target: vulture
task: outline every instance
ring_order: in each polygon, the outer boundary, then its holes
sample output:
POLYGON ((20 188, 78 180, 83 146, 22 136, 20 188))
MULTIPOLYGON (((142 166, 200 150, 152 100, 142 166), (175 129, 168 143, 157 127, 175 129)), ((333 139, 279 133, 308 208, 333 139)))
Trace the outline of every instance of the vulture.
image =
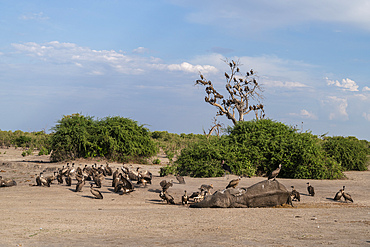
POLYGON ((311 186, 309 182, 307 184, 307 189, 310 196, 314 196, 315 194, 314 187, 311 186))
POLYGON ((344 193, 345 186, 343 186, 343 190, 342 194, 346 202, 349 201, 353 202, 353 200, 350 194, 349 194, 345 192, 344 193))
POLYGON ((123 163, 123 167, 122 165, 121 169, 124 174, 128 174, 129 172, 129 168, 127 168, 123 163))
POLYGON ((117 184, 121 181, 122 174, 120 173, 119 172, 117 176, 114 176, 116 177, 112 179, 112 187, 114 187, 115 188, 117 184))
POLYGON ((120 176, 120 180, 116 186, 117 188, 118 186, 117 190, 115 187, 115 190, 120 191, 120 189, 122 189, 124 194, 131 192, 134 190, 134 186, 130 179, 122 175, 120 176))
POLYGON ((140 167, 137 167, 136 171, 129 170, 128 173, 129 179, 131 180, 138 181, 138 179, 139 171, 140 167))
POLYGON ((67 185, 67 186, 71 186, 72 182, 72 178, 70 174, 68 173, 65 179, 65 181, 67 185))
POLYGON ((74 163, 72 163, 72 165, 68 172, 68 173, 73 175, 76 171, 75 166, 74 168, 74 163))
POLYGON ((104 174, 98 172, 94 172, 93 175, 93 180, 99 189, 100 187, 101 189, 102 184, 102 180, 103 181, 105 176, 104 175, 104 174))
POLYGON ((160 192, 160 197, 166 201, 167 203, 168 205, 168 203, 173 204, 175 204, 174 199, 167 191, 163 192, 160 192))
POLYGON ((173 186, 173 180, 172 180, 169 182, 165 181, 167 180, 162 180, 160 183, 160 185, 162 189, 163 192, 166 192, 169 188, 173 186))
POLYGON ((139 173, 138 177, 138 181, 137 184, 143 184, 144 186, 145 188, 148 183, 151 184, 151 180, 152 178, 148 175, 143 174, 139 173))
POLYGON ((177 181, 178 179, 179 184, 185 184, 185 180, 183 176, 180 176, 178 173, 176 176, 177 181))
POLYGON ((291 194, 291 198, 292 202, 294 200, 300 201, 300 194, 299 192, 295 190, 294 186, 291 186, 292 189, 291 194))
POLYGON ((106 171, 103 165, 99 165, 101 166, 97 169, 100 174, 104 174, 102 175, 105 176, 107 175, 106 172, 106 171))
POLYGON ((91 183, 90 186, 90 192, 94 195, 96 199, 103 199, 103 197, 102 193, 98 190, 93 188, 93 183, 91 183))
POLYGON ((63 184, 63 175, 59 172, 56 177, 56 178, 58 182, 58 184, 63 184))
POLYGON ((281 164, 279 164, 279 167, 273 171, 271 173, 268 178, 268 180, 273 179, 275 180, 279 173, 281 169, 281 164))
POLYGON ((350 194, 347 193, 343 191, 343 196, 346 202, 349 201, 353 202, 353 200, 350 194))
POLYGON ((230 166, 226 164, 224 160, 222 160, 221 163, 222 168, 224 171, 224 175, 225 175, 227 171, 229 174, 232 174, 231 167, 230 166))
POLYGON ((182 197, 182 205, 188 204, 188 199, 187 192, 185 189, 184 194, 182 197))
POLYGON ((226 189, 231 188, 236 188, 236 187, 239 183, 241 179, 240 175, 238 178, 239 179, 234 179, 230 181, 228 185, 227 184, 226 189))
POLYGON ((47 177, 46 178, 46 179, 49 184, 49 185, 53 183, 52 182, 56 179, 56 173, 58 172, 54 172, 54 174, 47 177))
POLYGON ((41 172, 40 174, 40 179, 42 186, 43 186, 47 185, 45 186, 50 187, 50 184, 48 180, 44 177, 43 176, 41 172))
POLYGON ((106 163, 106 165, 105 169, 106 173, 108 176, 112 176, 112 174, 113 172, 111 167, 110 167, 108 163, 106 163))
POLYGON ((160 197, 162 202, 164 202, 166 200, 165 196, 165 192, 161 191, 159 194, 159 198, 160 197))
POLYGON ((335 201, 337 201, 341 200, 342 195, 343 197, 343 191, 345 190, 341 189, 336 193, 336 194, 334 198, 335 201))
POLYGON ((36 186, 42 186, 41 180, 40 177, 42 173, 40 173, 40 175, 35 174, 36 176, 36 186))
POLYGON ((193 192, 189 197, 189 199, 194 199, 195 201, 195 198, 201 195, 201 192, 197 191, 195 192, 193 192))
POLYGON ((79 174, 80 173, 76 173, 75 176, 76 179, 79 183, 85 180, 85 177, 84 176, 79 174))
POLYGON ((199 192, 197 191, 198 192, 193 192, 192 195, 191 195, 187 198, 192 199, 193 199, 195 203, 196 202, 199 202, 204 199, 204 198, 209 192, 205 190, 199 192))
POLYGON ((113 172, 112 176, 113 180, 112 178, 112 186, 114 187, 113 183, 120 173, 119 168, 118 168, 113 172))
POLYGON ((63 166, 61 170, 60 169, 60 173, 63 177, 63 175, 67 175, 66 174, 69 169, 69 164, 68 162, 66 167, 63 166))
POLYGON ((76 185, 76 189, 75 192, 82 192, 82 189, 85 184, 85 180, 81 180, 83 181, 77 183, 76 185))

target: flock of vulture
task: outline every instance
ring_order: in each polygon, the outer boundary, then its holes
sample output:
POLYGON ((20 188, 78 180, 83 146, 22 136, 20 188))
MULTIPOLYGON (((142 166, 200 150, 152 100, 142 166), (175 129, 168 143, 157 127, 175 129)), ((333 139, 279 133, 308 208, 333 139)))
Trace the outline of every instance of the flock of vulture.
POLYGON ((60 169, 52 175, 44 177, 43 172, 39 174, 35 174, 37 183, 30 186, 44 186, 49 187, 56 180, 59 185, 64 183, 68 186, 72 186, 72 181, 74 177, 77 181, 75 185, 75 192, 81 192, 87 180, 90 182, 90 193, 97 199, 103 199, 102 193, 97 188, 102 188, 102 183, 107 176, 112 176, 112 186, 115 193, 127 194, 135 190, 135 186, 133 181, 137 181, 137 184, 145 187, 147 184, 151 184, 152 174, 148 171, 139 171, 140 168, 133 170, 124 165, 120 168, 117 168, 114 172, 108 163, 99 166, 95 164, 91 166, 85 165, 82 169, 80 166, 76 168, 73 162, 71 166, 67 162, 67 165, 60 169))
MULTIPOLYGON (((52 175, 44 177, 43 172, 39 174, 35 174, 37 183, 29 186, 44 186, 49 187, 56 180, 59 185, 64 183, 68 186, 72 186, 72 179, 75 178, 76 182, 75 192, 80 192, 85 185, 86 180, 90 182, 90 191, 93 196, 98 199, 103 199, 103 194, 97 189, 102 187, 102 183, 107 176, 112 176, 112 185, 114 193, 127 194, 135 190, 134 180, 138 186, 142 185, 144 187, 152 183, 152 173, 146 170, 140 170, 139 166, 136 170, 131 169, 124 165, 114 171, 108 164, 99 166, 95 164, 91 166, 85 165, 82 169, 81 166, 76 168, 73 162, 70 166, 68 162, 67 165, 60 169, 52 175)), ((181 198, 182 205, 187 205, 189 201, 198 202, 204 199, 206 196, 211 194, 210 190, 213 189, 213 185, 202 184, 199 188, 199 191, 193 192, 189 197, 186 190, 181 198)), ((174 198, 169 194, 168 189, 173 186, 173 180, 169 181, 163 180, 160 182, 161 190, 159 196, 163 202, 165 201, 169 204, 175 204, 174 198)), ((344 198, 345 202, 353 202, 351 195, 344 191, 345 186, 335 194, 333 200, 339 201, 344 198)), ((15 186, 16 182, 11 179, 3 179, 0 175, 0 187, 6 187, 15 186)), ((232 188, 236 188, 242 178, 239 177, 230 181, 225 189, 232 188)), ((300 201, 300 193, 292 186, 291 196, 292 200, 300 201)), ((276 179, 281 169, 281 163, 278 168, 269 174, 268 179, 276 179)), ((310 197, 315 195, 314 188, 307 182, 307 190, 310 197)), ((177 174, 176 178, 180 184, 185 184, 185 179, 181 176, 177 174)), ((221 164, 224 170, 231 173, 230 167, 223 162, 221 164)))

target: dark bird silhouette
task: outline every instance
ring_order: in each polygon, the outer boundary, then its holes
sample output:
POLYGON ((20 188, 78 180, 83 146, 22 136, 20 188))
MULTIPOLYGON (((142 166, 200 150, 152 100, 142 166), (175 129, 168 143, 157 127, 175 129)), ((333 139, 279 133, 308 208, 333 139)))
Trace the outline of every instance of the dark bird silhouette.
POLYGON ((114 192, 118 193, 122 188, 124 194, 126 194, 132 192, 134 190, 134 186, 131 180, 125 175, 119 174, 119 177, 117 179, 119 178, 119 180, 120 181, 116 182, 114 192))
POLYGON ((40 173, 40 179, 42 186, 45 186, 50 187, 50 180, 48 181, 44 176, 43 178, 43 173, 40 173))
POLYGON ((58 182, 58 184, 63 184, 63 175, 59 173, 58 173, 56 177, 56 178, 58 182))
POLYGON ((113 172, 111 167, 110 167, 108 162, 107 161, 105 168, 104 167, 107 176, 112 176, 112 174, 113 172))
POLYGON ((41 180, 40 177, 42 173, 41 172, 38 176, 36 173, 36 186, 42 186, 41 180))
POLYGON ((139 173, 138 177, 138 181, 137 184, 143 184, 145 188, 148 185, 146 184, 151 184, 151 180, 152 180, 151 176, 145 174, 139 173))
POLYGON ((343 190, 342 194, 346 202, 349 201, 353 202, 353 200, 350 194, 349 194, 344 191, 345 187, 346 186, 343 186, 343 190))
POLYGON ((168 203, 166 204, 175 204, 174 199, 167 191, 163 192, 164 191, 160 192, 160 197, 168 203))
POLYGON ((169 182, 165 181, 167 180, 162 180, 160 183, 160 185, 162 189, 163 192, 166 192, 169 188, 173 186, 173 180, 172 180, 169 182))
POLYGON ((183 176, 181 176, 178 174, 177 173, 176 178, 180 184, 185 184, 185 180, 183 176))
POLYGON ((227 186, 226 185, 226 189, 231 188, 236 188, 236 187, 239 183, 241 179, 240 175, 237 179, 235 179, 231 180, 227 186))
POLYGON ((201 193, 200 191, 195 191, 197 192, 193 192, 189 197, 189 199, 193 199, 199 196, 201 193))
POLYGON ((188 198, 189 200, 187 193, 187 192, 185 189, 184 194, 182 197, 182 205, 188 204, 188 198))
POLYGON ((222 168, 226 174, 227 171, 229 174, 232 174, 231 167, 230 166, 226 164, 224 160, 222 160, 221 163, 222 168))
POLYGON ((85 184, 85 180, 81 180, 83 181, 77 183, 76 186, 75 192, 82 192, 82 189, 85 184))
POLYGON ((296 190, 295 190, 294 186, 291 186, 292 189, 291 194, 291 200, 295 200, 300 201, 300 193, 296 190))
POLYGON ((103 173, 100 173, 96 171, 94 172, 93 173, 93 180, 98 188, 101 188, 102 184, 102 180, 103 181, 105 177, 103 173))
POLYGON ((353 200, 350 194, 349 194, 345 192, 343 192, 343 196, 346 202, 349 201, 353 202, 353 200))
POLYGON ((315 194, 314 187, 311 186, 309 182, 307 184, 307 190, 310 196, 314 196, 315 194))
POLYGON ((271 173, 268 178, 268 180, 273 179, 275 180, 278 175, 280 172, 281 168, 281 164, 279 164, 279 167, 273 171, 271 173))
POLYGON ((343 189, 340 189, 336 194, 334 198, 334 200, 338 201, 342 199, 341 198, 343 195, 343 189))
POLYGON ((65 181, 67 186, 71 186, 72 184, 72 178, 70 174, 68 173, 66 177, 65 176, 65 181))
POLYGON ((225 72, 225 76, 228 80, 230 78, 228 74, 225 72))
POLYGON ((189 198, 193 199, 195 203, 196 202, 199 202, 204 199, 204 197, 208 194, 210 193, 206 190, 202 190, 204 191, 197 192, 193 192, 193 193, 189 198))
POLYGON ((96 199, 103 199, 103 197, 102 193, 98 190, 93 188, 93 183, 91 183, 90 186, 90 192, 94 195, 96 199))

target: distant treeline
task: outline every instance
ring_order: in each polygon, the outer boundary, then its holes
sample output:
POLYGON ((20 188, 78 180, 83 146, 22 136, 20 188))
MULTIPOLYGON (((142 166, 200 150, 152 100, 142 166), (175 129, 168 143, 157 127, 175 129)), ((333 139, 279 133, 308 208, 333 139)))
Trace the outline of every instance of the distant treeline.
POLYGON ((28 155, 36 151, 40 155, 51 154, 51 161, 63 161, 81 158, 101 157, 111 161, 126 162, 152 163, 159 164, 160 159, 150 159, 162 150, 172 163, 161 169, 161 175, 176 174, 187 175, 195 177, 209 177, 222 176, 225 172, 220 165, 222 161, 231 167, 232 173, 239 175, 256 176, 267 174, 274 169, 281 163, 283 167, 278 177, 321 179, 335 179, 344 177, 342 171, 351 170, 367 170, 370 143, 365 140, 359 140, 354 137, 321 137, 314 135, 310 132, 300 132, 296 129, 279 122, 267 119, 241 122, 234 126, 224 130, 225 134, 219 137, 191 134, 175 134, 164 131, 157 131, 151 132, 145 127, 130 119, 121 117, 108 117, 101 119, 97 119, 79 114, 64 116, 52 129, 52 133, 48 134, 44 132, 0 131, 0 146, 5 147, 19 147, 24 149, 23 155, 28 155))

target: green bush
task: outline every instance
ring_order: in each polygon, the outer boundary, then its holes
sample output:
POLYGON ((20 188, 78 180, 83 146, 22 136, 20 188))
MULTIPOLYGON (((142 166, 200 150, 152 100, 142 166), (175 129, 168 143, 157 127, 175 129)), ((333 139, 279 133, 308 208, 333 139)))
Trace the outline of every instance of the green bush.
POLYGON ((334 137, 327 137, 323 143, 323 147, 329 155, 335 159, 345 170, 355 170, 362 171, 367 170, 367 155, 369 151, 367 143, 361 141, 354 137, 345 137, 338 136, 334 137))
MULTIPOLYGON (((224 160, 231 168, 234 174, 251 176, 266 174, 272 171, 281 163, 283 167, 279 177, 295 178, 326 179, 340 178, 343 176, 340 165, 330 157, 328 157, 320 145, 321 141, 318 137, 309 133, 299 133, 293 128, 281 123, 266 119, 266 120, 242 121, 232 128, 228 128, 228 134, 219 138, 213 138, 209 140, 202 140, 182 150, 181 154, 173 167, 167 170, 178 172, 182 175, 187 175, 198 177, 223 176, 224 172, 221 166, 221 161, 224 160)), ((164 174, 166 174, 166 169, 164 169, 164 174)))
POLYGON ((155 159, 151 162, 154 164, 159 164, 162 162, 158 159, 159 158, 155 159))
POLYGON ((42 131, 36 132, 25 132, 18 130, 13 132, 11 131, 1 131, 0 129, 0 146, 7 147, 13 146, 17 148, 17 147, 37 149, 41 149, 43 147, 46 149, 50 150, 51 144, 50 146, 50 141, 51 139, 50 134, 46 134, 46 133, 42 131))
POLYGON ((130 160, 134 160, 142 162, 144 157, 149 157, 157 153, 158 149, 151 138, 148 130, 131 119, 119 117, 109 117, 99 120, 95 120, 91 117, 86 117, 79 114, 74 114, 65 117, 58 121, 58 125, 52 129, 56 132, 52 136, 52 144, 53 152, 50 158, 54 161, 59 161, 69 159, 95 157, 104 157, 111 160, 126 162, 130 160))

